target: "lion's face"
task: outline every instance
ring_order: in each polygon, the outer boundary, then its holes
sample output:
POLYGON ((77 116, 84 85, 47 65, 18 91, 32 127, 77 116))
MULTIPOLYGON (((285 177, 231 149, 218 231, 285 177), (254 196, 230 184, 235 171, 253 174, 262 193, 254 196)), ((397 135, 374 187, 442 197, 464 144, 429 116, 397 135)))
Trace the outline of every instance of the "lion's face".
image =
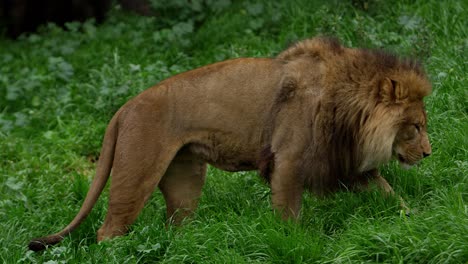
POLYGON ((431 147, 427 132, 426 114, 422 102, 419 102, 407 107, 403 114, 404 118, 399 127, 393 146, 393 153, 400 163, 402 167, 406 167, 407 168, 418 163, 422 159, 430 155, 431 153, 431 147))

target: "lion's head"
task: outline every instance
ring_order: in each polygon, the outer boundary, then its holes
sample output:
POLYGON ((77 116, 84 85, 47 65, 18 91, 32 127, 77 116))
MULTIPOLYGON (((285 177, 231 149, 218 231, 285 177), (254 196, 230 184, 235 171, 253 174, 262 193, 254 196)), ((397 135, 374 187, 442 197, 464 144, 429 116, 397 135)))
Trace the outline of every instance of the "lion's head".
MULTIPOLYGON (((368 93, 361 95, 361 101, 368 111, 368 115, 356 110, 350 111, 349 116, 353 123, 360 125, 361 132, 360 136, 363 156, 360 171, 366 171, 386 163, 393 157, 397 159, 404 169, 416 164, 422 159, 432 154, 427 132, 427 118, 424 106, 423 98, 431 93, 431 85, 421 66, 416 61, 399 59, 395 56, 379 52, 362 52, 367 56, 361 56, 365 61, 360 65, 367 65, 366 69, 375 76, 376 82, 370 82, 368 90, 362 89, 368 93), (370 66, 376 67, 372 70, 370 66), (379 87, 374 89, 371 87, 379 87)), ((343 96, 344 105, 349 100, 343 96)))
POLYGON ((428 136, 427 129, 427 116, 424 108, 423 97, 429 94, 431 90, 430 84, 422 73, 417 71, 404 72, 403 75, 400 71, 397 75, 385 79, 381 85, 381 95, 384 102, 388 107, 398 109, 395 118, 395 129, 396 133, 392 146, 392 154, 400 163, 401 167, 408 168, 416 164, 421 160, 431 154, 431 147, 428 136))
POLYGON ((403 167, 407 168, 418 163, 421 159, 431 155, 431 147, 428 136, 427 131, 426 113, 425 112, 422 103, 415 103, 405 109, 403 114, 404 118, 399 126, 393 145, 393 153, 403 167))

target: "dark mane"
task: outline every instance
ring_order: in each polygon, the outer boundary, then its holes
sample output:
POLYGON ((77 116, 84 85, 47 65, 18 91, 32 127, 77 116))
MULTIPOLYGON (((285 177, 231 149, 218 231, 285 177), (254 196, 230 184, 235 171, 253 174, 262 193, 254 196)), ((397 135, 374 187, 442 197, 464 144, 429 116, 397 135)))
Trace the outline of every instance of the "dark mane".
POLYGON ((385 50, 379 49, 361 49, 362 55, 368 60, 372 61, 372 64, 376 67, 383 70, 386 69, 400 69, 404 71, 410 71, 414 72, 418 75, 424 77, 426 76, 425 72, 419 60, 412 58, 402 58, 398 56, 391 52, 385 50))
MULTIPOLYGON (((285 50, 278 54, 277 59, 288 61, 293 60, 301 56, 317 56, 323 59, 331 56, 342 55, 346 47, 342 46, 339 40, 334 37, 321 36, 296 42, 292 44, 285 50)), ((426 76, 425 72, 421 64, 417 59, 411 58, 402 58, 389 51, 381 49, 358 49, 361 51, 362 65, 368 64, 375 70, 386 72, 386 71, 400 69, 404 71, 411 71, 422 77, 426 76)))

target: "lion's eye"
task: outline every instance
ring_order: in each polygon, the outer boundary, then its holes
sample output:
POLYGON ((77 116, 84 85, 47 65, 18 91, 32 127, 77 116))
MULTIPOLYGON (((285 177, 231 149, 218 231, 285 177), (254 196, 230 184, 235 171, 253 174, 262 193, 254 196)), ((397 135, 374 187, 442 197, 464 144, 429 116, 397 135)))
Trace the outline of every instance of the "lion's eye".
POLYGON ((414 125, 418 133, 420 132, 421 128, 419 124, 416 124, 414 125))

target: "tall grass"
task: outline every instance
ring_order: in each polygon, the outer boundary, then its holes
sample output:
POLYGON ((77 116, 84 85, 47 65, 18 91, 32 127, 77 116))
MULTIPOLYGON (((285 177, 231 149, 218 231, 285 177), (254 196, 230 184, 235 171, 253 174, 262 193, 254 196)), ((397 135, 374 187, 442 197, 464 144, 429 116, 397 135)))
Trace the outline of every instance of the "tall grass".
POLYGON ((7 263, 224 263, 260 262, 273 263, 466 263, 468 259, 468 120, 467 67, 468 23, 466 17, 467 4, 463 1, 312 1, 237 1, 211 14, 192 28, 182 27, 177 19, 140 17, 114 9, 104 24, 96 26, 92 21, 67 24, 67 31, 53 25, 43 27, 39 33, 26 35, 15 41, 0 38, 0 261, 7 263), (130 98, 161 80, 180 72, 223 59, 248 56, 272 57, 291 42, 320 34, 337 36, 348 46, 390 49, 405 56, 416 56, 423 62, 434 85, 433 94, 426 100, 433 155, 416 168, 404 172, 394 163, 381 168, 383 174, 414 211, 410 218, 399 215, 397 201, 374 192, 358 193, 341 192, 322 200, 305 193, 302 214, 299 223, 283 222, 272 214, 268 188, 253 172, 227 173, 210 167, 199 208, 194 218, 178 228, 165 228, 165 210, 162 195, 156 191, 128 235, 99 244, 95 243, 95 233, 103 221, 108 199, 106 190, 91 214, 81 227, 57 246, 40 253, 28 252, 26 245, 30 238, 57 231, 68 223, 77 212, 86 193, 95 168, 93 161, 98 155, 104 130, 112 114, 130 98))

